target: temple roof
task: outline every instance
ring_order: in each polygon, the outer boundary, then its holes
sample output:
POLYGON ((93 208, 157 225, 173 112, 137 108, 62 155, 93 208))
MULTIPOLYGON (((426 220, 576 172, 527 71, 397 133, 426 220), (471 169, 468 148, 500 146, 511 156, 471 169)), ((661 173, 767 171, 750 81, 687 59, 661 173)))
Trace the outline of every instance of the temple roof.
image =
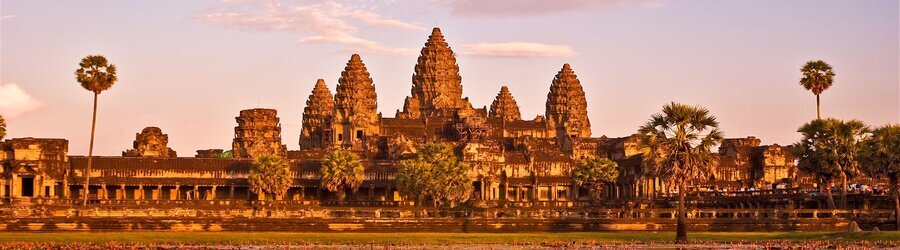
POLYGON ((581 84, 570 65, 566 62, 553 80, 548 95, 546 105, 546 118, 558 126, 562 126, 566 128, 566 132, 577 137, 589 137, 591 133, 590 129, 591 125, 587 115, 587 104, 585 94, 581 84))
POLYGON ((521 120, 521 116, 520 112, 519 107, 510 92, 507 86, 502 86, 500 91, 494 100, 490 107, 489 117, 499 117, 506 121, 510 121, 521 120))

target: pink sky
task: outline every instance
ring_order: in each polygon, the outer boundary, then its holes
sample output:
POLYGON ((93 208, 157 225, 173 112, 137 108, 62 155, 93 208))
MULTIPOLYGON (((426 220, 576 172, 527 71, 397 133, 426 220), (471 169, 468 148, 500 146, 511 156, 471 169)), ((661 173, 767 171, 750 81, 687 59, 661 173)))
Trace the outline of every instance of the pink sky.
POLYGON ((276 108, 282 120, 284 145, 296 150, 303 106, 318 77, 324 79, 332 91, 350 54, 360 53, 371 74, 378 92, 379 110, 390 118, 408 94, 417 53, 434 25, 441 27, 460 64, 464 93, 476 107, 488 106, 502 85, 507 85, 521 107, 523 119, 542 115, 550 82, 563 63, 570 63, 584 86, 594 136, 627 137, 664 104, 673 101, 706 106, 718 118, 727 137, 757 136, 766 144, 790 144, 799 137, 795 129, 815 116, 815 97, 798 85, 800 66, 809 59, 822 59, 832 64, 837 74, 835 85, 822 95, 824 116, 848 119, 855 118, 875 126, 900 121, 900 17, 900 4, 893 0, 851 1, 811 0, 788 1, 674 0, 568 0, 552 1, 452 0, 278 1, 244 0, 97 1, 2 0, 0 10, 0 113, 8 120, 8 138, 27 137, 69 138, 71 154, 86 154, 90 129, 91 94, 75 82, 74 72, 81 57, 91 54, 103 54, 119 67, 119 82, 100 96, 96 151, 100 155, 120 155, 145 126, 159 126, 169 135, 170 145, 182 156, 193 156, 196 149, 230 148, 236 116, 241 109, 259 107, 276 108))

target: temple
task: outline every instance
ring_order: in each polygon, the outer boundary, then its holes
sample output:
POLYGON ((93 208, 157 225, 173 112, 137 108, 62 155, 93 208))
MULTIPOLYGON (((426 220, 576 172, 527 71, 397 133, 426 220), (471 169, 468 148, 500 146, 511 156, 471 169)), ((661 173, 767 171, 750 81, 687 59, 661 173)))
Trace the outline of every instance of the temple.
MULTIPOLYGON (((672 185, 647 176, 642 171, 638 138, 632 134, 619 137, 595 136, 588 115, 588 97, 572 65, 562 64, 555 76, 547 75, 547 97, 543 114, 525 120, 511 90, 526 88, 502 86, 489 108, 474 108, 468 97, 463 97, 463 83, 456 57, 440 29, 434 28, 424 45, 413 68, 410 93, 394 117, 384 117, 378 111, 376 80, 371 77, 361 56, 353 53, 336 82, 334 95, 322 78, 312 85, 310 94, 298 93, 296 97, 308 99, 302 110, 302 126, 297 151, 289 151, 282 141, 280 119, 276 110, 259 108, 239 111, 230 149, 202 149, 193 157, 178 156, 167 144, 171 140, 189 140, 185 138, 170 138, 158 127, 147 127, 137 134, 133 146, 118 156, 94 156, 92 171, 86 172, 87 156, 68 155, 68 141, 63 139, 17 138, 0 142, 0 195, 4 204, 72 204, 87 195, 91 203, 108 204, 125 201, 152 201, 156 202, 192 200, 242 202, 263 200, 261 196, 250 191, 247 174, 254 158, 263 155, 281 155, 288 159, 294 180, 287 194, 274 200, 312 205, 336 201, 336 195, 321 187, 319 168, 324 154, 336 149, 350 150, 360 155, 366 170, 366 178, 359 191, 351 194, 348 202, 374 206, 392 206, 410 201, 396 190, 395 175, 399 162, 412 156, 423 142, 440 142, 453 145, 459 157, 471 166, 472 204, 479 207, 664 207, 658 199, 672 193, 672 185), (592 202, 587 186, 576 185, 569 173, 582 157, 606 157, 618 162, 620 177, 605 188, 600 203, 592 202), (83 188, 86 175, 91 177, 88 191, 83 188)), ((751 195, 774 194, 779 190, 813 188, 814 180, 798 172, 788 146, 762 145, 756 137, 726 139, 718 148, 719 162, 709 182, 693 184, 692 190, 715 194, 747 192, 751 195)), ((804 196, 775 202, 770 199, 720 200, 708 203, 712 206, 738 208, 757 206, 808 208, 822 208, 822 198, 804 196)), ((870 184, 876 180, 858 179, 870 184)), ((862 208, 863 203, 850 203, 862 208)))

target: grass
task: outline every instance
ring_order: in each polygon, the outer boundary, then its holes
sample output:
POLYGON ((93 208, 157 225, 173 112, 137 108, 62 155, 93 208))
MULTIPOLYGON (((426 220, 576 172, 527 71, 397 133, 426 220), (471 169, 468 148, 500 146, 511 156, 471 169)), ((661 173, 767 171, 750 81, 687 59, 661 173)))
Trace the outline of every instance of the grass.
MULTIPOLYGON (((674 232, 587 232, 565 233, 322 233, 300 232, 0 232, 0 242, 21 242, 92 243, 115 242, 144 243, 188 243, 205 244, 228 243, 262 244, 281 243, 334 245, 332 244, 414 244, 435 245, 458 244, 532 244, 566 242, 593 243, 650 242, 661 242, 674 240, 674 232)), ((900 241, 900 231, 885 231, 877 233, 864 232, 860 233, 808 232, 705 232, 689 233, 689 238, 693 241, 717 242, 787 240, 792 241, 832 241, 847 242, 870 241, 900 241)))

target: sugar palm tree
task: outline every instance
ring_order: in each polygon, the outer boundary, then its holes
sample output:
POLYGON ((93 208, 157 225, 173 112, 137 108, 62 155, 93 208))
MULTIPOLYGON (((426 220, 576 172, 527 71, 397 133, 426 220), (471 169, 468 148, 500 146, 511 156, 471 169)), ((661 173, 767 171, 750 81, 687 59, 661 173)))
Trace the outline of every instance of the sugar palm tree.
POLYGON ((94 94, 93 103, 93 109, 90 144, 89 147, 88 161, 84 174, 85 178, 84 187, 85 192, 84 199, 84 205, 87 205, 89 190, 90 173, 92 165, 92 159, 96 121, 98 97, 100 93, 112 87, 117 80, 115 65, 109 63, 105 57, 101 55, 89 55, 82 59, 79 64, 80 68, 75 71, 76 78, 82 87, 94 94))
POLYGON ((831 191, 831 183, 836 179, 841 181, 841 208, 846 208, 846 198, 847 180, 859 173, 858 165, 861 142, 869 131, 868 126, 857 120, 844 121, 837 119, 829 118, 827 119, 817 119, 805 124, 798 129, 802 136, 801 140, 793 145, 793 154, 798 158, 798 168, 803 172, 814 175, 820 184, 824 185, 826 193, 829 198, 829 208, 836 208, 831 191))
POLYGON ((346 196, 345 190, 349 188, 354 191, 358 188, 365 178, 365 170, 358 155, 352 152, 344 150, 335 150, 328 154, 323 160, 321 167, 321 181, 323 186, 330 191, 337 193, 340 200, 344 200, 346 196))
POLYGON ((677 230, 675 243, 687 243, 687 231, 685 221, 685 201, 686 185, 708 180, 711 168, 717 161, 716 155, 712 152, 712 148, 723 140, 723 134, 718 128, 718 123, 715 117, 709 114, 708 109, 698 106, 690 106, 673 102, 663 107, 662 113, 652 115, 648 122, 639 128, 640 146, 643 152, 642 164, 647 174, 675 184, 678 189, 678 203, 677 230))
POLYGON ((872 131, 871 137, 864 141, 861 154, 861 166, 871 177, 883 177, 888 178, 891 186, 891 193, 893 200, 895 211, 895 221, 897 230, 900 230, 900 185, 900 151, 900 124, 890 124, 878 128, 872 131))
POLYGON ((603 188, 606 183, 614 182, 619 177, 618 167, 617 163, 607 158, 593 157, 595 158, 584 157, 577 167, 573 169, 571 174, 577 185, 589 184, 592 195, 595 200, 599 200, 603 188))
POLYGON ((277 155, 266 155, 257 157, 254 161, 252 166, 248 173, 248 179, 252 192, 266 196, 266 199, 271 200, 276 197, 282 196, 286 194, 292 182, 288 161, 282 157, 277 155))
POLYGON ((800 85, 806 89, 812 91, 816 95, 817 114, 817 118, 821 120, 820 105, 820 94, 829 88, 833 83, 835 74, 829 64, 821 60, 808 61, 801 70, 803 76, 800 81, 800 85))
POLYGON ((1 114, 0 117, 0 140, 4 139, 6 135, 6 124, 4 119, 1 114))

